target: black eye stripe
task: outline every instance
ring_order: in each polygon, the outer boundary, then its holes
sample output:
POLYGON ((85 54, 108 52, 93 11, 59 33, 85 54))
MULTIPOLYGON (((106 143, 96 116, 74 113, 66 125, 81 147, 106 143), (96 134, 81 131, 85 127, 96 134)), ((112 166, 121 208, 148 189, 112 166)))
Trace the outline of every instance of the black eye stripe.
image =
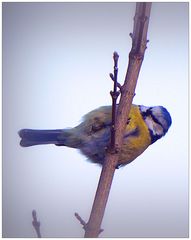
POLYGON ((144 112, 142 112, 142 115, 144 119, 148 116, 150 116, 152 113, 151 108, 148 109, 144 112))
POLYGON ((161 122, 159 122, 159 121, 152 112, 152 108, 147 109, 145 112, 141 112, 142 116, 144 120, 149 116, 151 116, 152 120, 156 123, 158 124, 163 128, 164 128, 161 122))
POLYGON ((163 129, 163 126, 161 122, 159 122, 159 121, 155 116, 155 114, 154 116, 150 110, 150 115, 155 123, 159 124, 163 129))

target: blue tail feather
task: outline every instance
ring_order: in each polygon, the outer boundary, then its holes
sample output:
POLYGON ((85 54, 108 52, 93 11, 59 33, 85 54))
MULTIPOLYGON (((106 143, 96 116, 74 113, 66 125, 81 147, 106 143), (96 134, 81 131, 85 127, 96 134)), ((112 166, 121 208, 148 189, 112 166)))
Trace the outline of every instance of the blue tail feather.
POLYGON ((63 130, 39 130, 27 129, 23 129, 19 131, 19 135, 21 138, 20 145, 24 147, 25 147, 42 144, 57 144, 59 143, 58 140, 59 135, 61 134, 63 130))

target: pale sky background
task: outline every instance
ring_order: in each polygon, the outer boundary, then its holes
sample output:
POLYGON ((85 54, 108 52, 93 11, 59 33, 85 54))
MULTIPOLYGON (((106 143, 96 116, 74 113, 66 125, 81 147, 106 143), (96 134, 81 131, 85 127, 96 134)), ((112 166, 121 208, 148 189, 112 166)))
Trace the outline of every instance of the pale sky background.
MULTIPOLYGON (((135 11, 135 3, 3 3, 3 160, 3 237, 37 237, 31 223, 32 219, 31 212, 35 208, 41 224, 41 232, 43 237, 83 237, 84 232, 81 226, 74 216, 75 211, 79 213, 84 220, 88 220, 98 181, 101 169, 98 165, 89 163, 77 150, 52 145, 21 148, 19 144, 18 130, 25 128, 48 129, 72 127, 76 126, 84 114, 100 106, 111 104, 111 98, 109 93, 112 88, 112 83, 108 74, 113 71, 112 51, 116 51, 120 54, 119 63, 119 81, 123 83, 128 61, 128 55, 131 48, 131 39, 128 34, 133 31, 133 19, 135 11)), ((116 172, 102 225, 104 231, 99 237, 188 237, 188 231, 188 3, 166 3, 153 3, 151 13, 148 36, 149 41, 138 82, 134 103, 148 106, 163 105, 168 109, 172 117, 172 125, 166 136, 147 149, 142 155, 130 164, 116 172)))

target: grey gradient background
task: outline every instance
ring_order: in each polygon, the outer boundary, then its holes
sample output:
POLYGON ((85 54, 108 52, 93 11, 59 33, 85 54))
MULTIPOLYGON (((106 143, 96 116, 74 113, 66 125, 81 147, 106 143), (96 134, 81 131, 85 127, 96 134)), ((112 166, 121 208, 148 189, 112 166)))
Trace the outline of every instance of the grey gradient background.
MULTIPOLYGON (((89 111, 102 105, 107 105, 111 103, 109 92, 113 86, 107 74, 113 70, 112 53, 116 50, 120 54, 119 65, 119 81, 123 82, 126 70, 131 43, 129 35, 133 28, 133 18, 135 10, 135 3, 3 3, 3 160, 3 237, 37 237, 31 225, 31 211, 36 208, 41 224, 41 230, 43 237, 83 237, 83 231, 80 224, 74 217, 74 212, 78 212, 84 219, 88 219, 101 169, 98 165, 91 164, 77 150, 53 146, 39 146, 28 148, 20 148, 19 143, 18 130, 22 128, 29 128, 48 129, 72 127, 79 123, 82 116, 89 111)), ((128 166, 116 171, 102 226, 105 230, 99 237, 188 237, 188 231, 188 3, 180 3, 153 3, 148 35, 149 41, 138 82, 134 103, 151 106, 156 105, 163 105, 171 112, 173 123, 171 129, 165 137, 153 145, 143 154, 128 166)))

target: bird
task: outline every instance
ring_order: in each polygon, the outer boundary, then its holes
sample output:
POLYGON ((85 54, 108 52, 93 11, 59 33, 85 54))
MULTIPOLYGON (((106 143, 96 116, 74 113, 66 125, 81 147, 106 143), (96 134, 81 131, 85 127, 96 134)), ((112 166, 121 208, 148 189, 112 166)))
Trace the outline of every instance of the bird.
MULTIPOLYGON (((18 132, 21 139, 20 144, 23 147, 45 144, 53 144, 57 146, 64 146, 72 148, 79 149, 91 162, 103 165, 107 150, 110 144, 112 120, 112 106, 103 106, 91 111, 84 116, 80 124, 73 128, 49 130, 27 129, 22 129, 18 132)), ((116 168, 124 166, 128 164, 134 160, 146 150, 150 146, 166 134, 172 124, 172 120, 170 114, 164 106, 158 106, 148 107, 141 105, 132 104, 126 125, 124 134, 122 147, 119 153, 119 158, 116 168)))

